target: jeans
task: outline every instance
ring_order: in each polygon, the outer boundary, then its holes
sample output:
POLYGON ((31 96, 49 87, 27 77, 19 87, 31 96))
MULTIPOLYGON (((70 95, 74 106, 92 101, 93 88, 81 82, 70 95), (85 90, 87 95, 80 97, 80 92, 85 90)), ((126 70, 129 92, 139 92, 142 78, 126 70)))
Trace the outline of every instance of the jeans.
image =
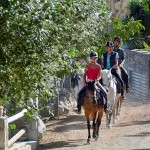
POLYGON ((124 85, 122 80, 119 74, 117 69, 115 68, 114 67, 111 71, 112 75, 114 75, 119 81, 121 85, 121 96, 124 96, 124 88, 123 90, 124 85))
POLYGON ((130 88, 129 87, 128 79, 128 77, 129 79, 128 74, 125 68, 124 67, 120 67, 121 71, 122 77, 123 80, 126 85, 126 89, 130 88))
POLYGON ((101 93, 102 91, 103 96, 107 102, 107 93, 104 87, 99 83, 97 83, 96 85, 99 89, 100 87, 101 93))

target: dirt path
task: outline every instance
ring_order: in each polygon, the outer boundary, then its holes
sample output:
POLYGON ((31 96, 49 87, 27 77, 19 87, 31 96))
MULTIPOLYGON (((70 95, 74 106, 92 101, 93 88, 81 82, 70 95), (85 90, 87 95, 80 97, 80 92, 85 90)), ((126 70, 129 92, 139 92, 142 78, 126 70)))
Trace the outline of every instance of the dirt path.
POLYGON ((135 99, 128 96, 128 100, 127 101, 123 103, 122 112, 120 117, 116 124, 113 125, 112 129, 107 129, 106 127, 105 118, 105 114, 103 117, 102 123, 100 131, 100 136, 99 141, 94 141, 94 138, 91 143, 92 144, 86 144, 87 136, 86 122, 83 114, 79 115, 76 114, 72 112, 69 116, 64 116, 59 119, 61 120, 57 120, 51 121, 46 123, 47 128, 47 132, 45 134, 43 138, 40 142, 41 146, 40 146, 39 150, 48 150, 52 149, 59 150, 111 150, 150 150, 150 101, 143 101, 135 100, 135 99))

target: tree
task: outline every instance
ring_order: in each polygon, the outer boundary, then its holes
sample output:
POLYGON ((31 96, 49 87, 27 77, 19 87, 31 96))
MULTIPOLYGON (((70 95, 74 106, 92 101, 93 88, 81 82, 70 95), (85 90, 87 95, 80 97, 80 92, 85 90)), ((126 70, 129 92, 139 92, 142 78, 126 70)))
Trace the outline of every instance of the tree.
POLYGON ((99 50, 99 46, 105 41, 109 39, 106 35, 108 26, 111 22, 111 14, 108 9, 107 4, 105 0, 89 0, 91 1, 83 0, 41 0, 6 0, 4 1, 0 1, 0 24, 1 22, 0 31, 0 68, 1 72, 0 77, 0 101, 3 106, 11 102, 12 106, 10 110, 13 113, 14 108, 20 109, 27 108, 33 113, 36 109, 35 104, 31 102, 31 98, 34 100, 37 95, 45 107, 46 102, 57 94, 54 88, 54 79, 58 80, 60 78, 65 74, 69 74, 73 69, 77 69, 79 67, 72 68, 68 63, 70 59, 73 59, 85 57, 91 50, 99 50))
POLYGON ((139 34, 132 38, 132 39, 136 39, 131 41, 133 42, 131 43, 135 42, 135 48, 141 48, 141 45, 143 48, 144 44, 143 45, 144 41, 148 44, 150 45, 150 38, 149 40, 150 32, 150 20, 149 22, 150 18, 150 1, 148 0, 130 0, 129 2, 129 6, 130 14, 129 18, 133 18, 132 17, 136 20, 141 20, 142 25, 145 27, 145 30, 141 30, 140 34, 139 34), (142 41, 143 41, 142 44, 141 41, 142 41), (140 46, 139 44, 140 43, 140 46))

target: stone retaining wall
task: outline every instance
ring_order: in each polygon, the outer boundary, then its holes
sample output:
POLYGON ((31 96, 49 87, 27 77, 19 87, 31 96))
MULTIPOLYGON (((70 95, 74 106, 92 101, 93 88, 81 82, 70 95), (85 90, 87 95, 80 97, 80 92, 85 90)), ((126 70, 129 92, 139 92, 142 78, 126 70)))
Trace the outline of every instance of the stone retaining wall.
POLYGON ((132 94, 139 99, 149 100, 150 94, 150 52, 144 51, 140 51, 136 49, 134 50, 125 50, 126 56, 125 68, 128 70, 129 76, 129 82, 132 89, 132 94))

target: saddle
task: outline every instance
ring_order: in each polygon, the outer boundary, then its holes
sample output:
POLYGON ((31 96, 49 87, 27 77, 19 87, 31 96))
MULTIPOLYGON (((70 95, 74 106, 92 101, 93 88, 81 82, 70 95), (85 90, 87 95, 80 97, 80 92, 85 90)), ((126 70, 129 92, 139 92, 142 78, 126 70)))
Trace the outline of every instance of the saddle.
POLYGON ((100 88, 96 89, 95 93, 96 91, 96 99, 98 103, 99 107, 100 105, 103 106, 106 104, 106 99, 104 97, 103 93, 100 88))

